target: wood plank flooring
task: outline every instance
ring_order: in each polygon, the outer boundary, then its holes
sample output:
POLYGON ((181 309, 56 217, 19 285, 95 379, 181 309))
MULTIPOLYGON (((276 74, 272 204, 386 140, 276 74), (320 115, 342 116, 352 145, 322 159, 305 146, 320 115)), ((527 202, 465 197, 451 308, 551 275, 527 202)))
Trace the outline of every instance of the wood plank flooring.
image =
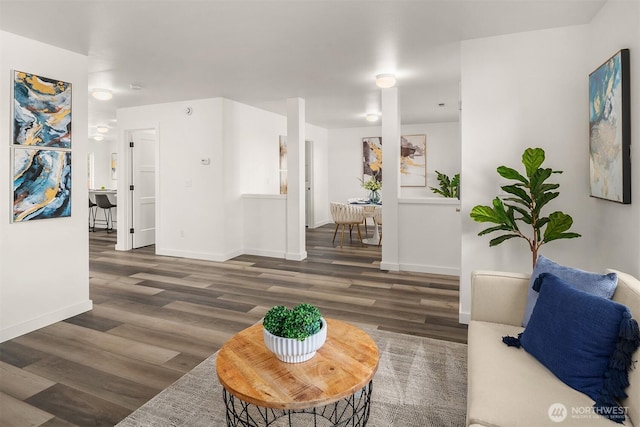
POLYGON ((307 231, 307 259, 301 262, 253 256, 241 256, 224 263, 156 256, 153 246, 123 253, 114 251, 115 235, 100 231, 90 234, 90 296, 94 304, 92 311, 0 344, 0 426, 112 426, 213 353, 232 335, 258 321, 271 306, 279 304, 292 305, 302 301, 318 305, 324 316, 392 331, 466 343, 466 326, 458 324, 459 281, 457 277, 380 271, 380 248, 349 241, 346 235, 344 247, 332 244, 333 224, 307 231))

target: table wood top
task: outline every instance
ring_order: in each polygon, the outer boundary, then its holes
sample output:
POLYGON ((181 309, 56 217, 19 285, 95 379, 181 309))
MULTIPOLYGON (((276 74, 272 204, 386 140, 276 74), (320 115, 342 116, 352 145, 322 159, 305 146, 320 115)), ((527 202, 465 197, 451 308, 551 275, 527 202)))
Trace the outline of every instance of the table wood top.
POLYGON ((365 386, 373 378, 378 366, 379 352, 376 344, 370 336, 360 329, 347 323, 332 319, 325 319, 328 325, 327 340, 314 357, 305 362, 294 364, 280 361, 264 344, 262 324, 258 323, 236 334, 223 345, 217 357, 216 367, 219 380, 225 389, 241 400, 263 407, 279 409, 302 409, 329 404, 351 395, 365 386))

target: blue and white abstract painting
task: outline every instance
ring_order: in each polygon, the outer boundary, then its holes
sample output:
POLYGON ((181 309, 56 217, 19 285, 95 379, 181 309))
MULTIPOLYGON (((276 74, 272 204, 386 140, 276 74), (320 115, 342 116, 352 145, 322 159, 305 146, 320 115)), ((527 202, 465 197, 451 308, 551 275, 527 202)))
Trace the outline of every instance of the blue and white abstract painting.
POLYGON ((19 222, 38 219, 65 217, 71 216, 71 152, 58 150, 14 148, 13 207, 13 222, 19 222))
POLYGON ((71 83, 64 82, 19 71, 14 71, 14 104, 13 127, 13 145, 65 148, 71 148, 71 83))

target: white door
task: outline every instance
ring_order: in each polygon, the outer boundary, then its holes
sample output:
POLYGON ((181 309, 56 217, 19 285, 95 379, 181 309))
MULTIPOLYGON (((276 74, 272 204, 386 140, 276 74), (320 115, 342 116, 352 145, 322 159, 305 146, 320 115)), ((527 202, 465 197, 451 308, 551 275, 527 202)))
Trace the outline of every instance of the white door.
POLYGON ((308 227, 314 225, 314 210, 313 187, 313 141, 305 141, 305 225, 308 227))
POLYGON ((156 172, 156 163, 157 139, 155 130, 138 130, 132 132, 130 141, 133 142, 131 149, 132 159, 132 181, 131 200, 133 224, 132 235, 132 248, 137 248, 155 244, 156 172))

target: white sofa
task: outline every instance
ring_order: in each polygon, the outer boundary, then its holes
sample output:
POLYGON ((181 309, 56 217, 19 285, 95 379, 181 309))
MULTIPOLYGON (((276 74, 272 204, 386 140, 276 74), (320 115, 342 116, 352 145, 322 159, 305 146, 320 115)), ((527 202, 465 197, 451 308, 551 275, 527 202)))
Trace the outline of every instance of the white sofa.
MULTIPOLYGON (((539 427, 544 426, 615 426, 619 424, 591 412, 594 401, 587 396, 565 385, 540 363, 522 348, 509 347, 502 342, 503 335, 516 336, 523 331, 521 324, 527 298, 529 276, 520 274, 490 271, 473 271, 471 281, 471 319, 468 330, 468 367, 467 426, 539 427), (566 409, 564 421, 558 422, 558 408, 562 409, 559 403, 566 409)), ((635 319, 640 321, 640 281, 630 275, 612 270, 607 270, 618 274, 618 285, 612 299, 627 306, 635 319)), ((620 404, 627 409, 627 419, 624 426, 640 426, 640 350, 635 352, 632 360, 638 360, 636 368, 629 373, 630 386, 626 390, 628 397, 620 404)))

